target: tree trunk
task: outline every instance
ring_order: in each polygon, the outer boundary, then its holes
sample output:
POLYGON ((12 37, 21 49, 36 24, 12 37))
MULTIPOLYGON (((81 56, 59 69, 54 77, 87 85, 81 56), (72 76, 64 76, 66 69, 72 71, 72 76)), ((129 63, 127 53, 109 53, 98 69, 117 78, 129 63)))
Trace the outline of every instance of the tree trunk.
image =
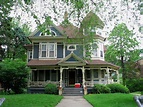
POLYGON ((124 63, 124 56, 121 56, 121 62, 122 74, 123 85, 125 86, 126 84, 126 73, 124 63))

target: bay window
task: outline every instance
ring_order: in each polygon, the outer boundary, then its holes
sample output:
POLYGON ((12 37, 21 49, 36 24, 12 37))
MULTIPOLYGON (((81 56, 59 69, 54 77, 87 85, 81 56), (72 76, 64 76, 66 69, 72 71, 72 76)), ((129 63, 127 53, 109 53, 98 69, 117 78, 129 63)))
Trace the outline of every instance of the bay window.
POLYGON ((93 57, 97 57, 98 55, 98 48, 97 44, 93 43, 95 44, 92 44, 92 51, 91 56, 93 57))

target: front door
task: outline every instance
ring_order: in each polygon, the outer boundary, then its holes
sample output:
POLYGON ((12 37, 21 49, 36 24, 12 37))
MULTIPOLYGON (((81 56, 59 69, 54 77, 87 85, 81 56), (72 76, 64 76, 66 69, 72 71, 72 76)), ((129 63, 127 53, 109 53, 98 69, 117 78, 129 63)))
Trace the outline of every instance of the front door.
POLYGON ((75 83, 75 70, 70 70, 69 73, 69 85, 74 85, 75 83))

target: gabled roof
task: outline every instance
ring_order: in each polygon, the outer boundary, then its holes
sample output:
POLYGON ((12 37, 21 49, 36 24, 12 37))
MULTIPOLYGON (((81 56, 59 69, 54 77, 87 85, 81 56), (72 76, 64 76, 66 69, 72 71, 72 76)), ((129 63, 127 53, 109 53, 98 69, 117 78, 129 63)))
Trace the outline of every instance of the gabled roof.
POLYGON ((79 28, 71 24, 69 24, 65 26, 64 25, 60 25, 56 27, 61 31, 69 38, 76 38, 80 37, 81 33, 80 35, 79 28))
POLYGON ((86 61, 79 57, 75 54, 72 52, 64 58, 58 62, 59 65, 64 64, 68 64, 66 63, 70 64, 68 63, 73 64, 81 64, 86 65, 86 61), (76 60, 74 61, 67 61, 71 58, 74 58, 76 60))
MULTIPOLYGON (((38 28, 34 30, 29 36, 29 37, 33 37, 34 35, 40 31, 40 28, 39 30, 38 28)), ((64 33, 60 30, 59 30, 57 26, 53 24, 53 25, 50 26, 53 27, 64 36, 64 33)), ((48 37, 48 36, 47 35, 47 37, 48 37)))

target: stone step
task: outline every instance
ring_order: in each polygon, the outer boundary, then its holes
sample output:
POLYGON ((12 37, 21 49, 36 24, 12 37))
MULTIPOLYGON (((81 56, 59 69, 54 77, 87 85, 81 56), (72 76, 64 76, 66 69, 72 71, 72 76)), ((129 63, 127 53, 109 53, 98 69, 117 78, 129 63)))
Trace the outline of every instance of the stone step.
POLYGON ((63 91, 63 96, 83 96, 83 89, 81 88, 64 88, 63 91))

